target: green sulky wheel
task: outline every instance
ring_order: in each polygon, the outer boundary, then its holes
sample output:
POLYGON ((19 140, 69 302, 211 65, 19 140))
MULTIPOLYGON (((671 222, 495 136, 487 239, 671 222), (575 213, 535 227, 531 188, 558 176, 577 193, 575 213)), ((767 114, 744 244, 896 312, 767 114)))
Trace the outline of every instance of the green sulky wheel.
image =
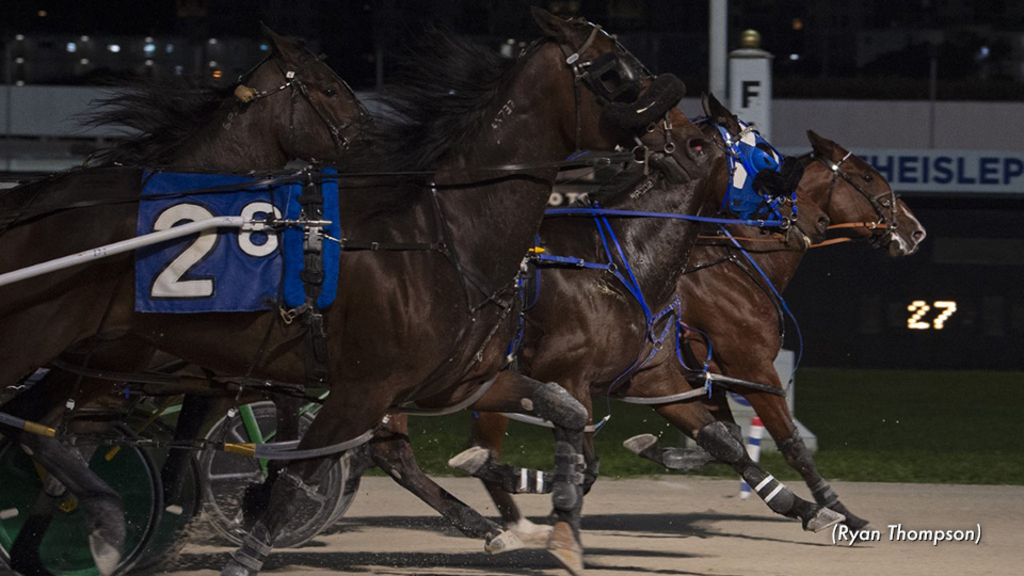
MULTIPOLYGON (((110 447, 100 447, 91 457, 89 467, 123 497, 127 532, 124 555, 116 573, 124 573, 138 560, 160 519, 162 506, 162 489, 158 472, 153 461, 144 451, 134 447, 123 447, 109 458, 110 447)), ((41 473, 33 461, 15 442, 4 438, 0 443, 0 548, 0 560, 9 565, 11 547, 42 490, 41 473)), ((93 562, 86 532, 85 516, 73 498, 67 495, 63 499, 40 544, 40 556, 44 566, 51 572, 60 576, 92 576, 100 574, 93 562)))
MULTIPOLYGON (((216 530, 233 544, 240 545, 246 534, 246 528, 243 524, 242 503, 246 493, 259 487, 267 477, 267 462, 230 453, 207 450, 200 455, 199 464, 202 481, 203 505, 205 515, 216 530)), ((319 484, 308 492, 298 496, 295 513, 275 540, 274 546, 278 548, 298 547, 313 538, 342 515, 347 507, 343 501, 342 492, 347 480, 348 461, 337 457, 324 468, 319 484)), ((275 405, 268 401, 241 406, 240 415, 221 418, 205 437, 213 442, 260 443, 273 441, 277 422, 275 405)), ((305 432, 314 419, 313 414, 304 413, 300 422, 300 434, 305 432)))

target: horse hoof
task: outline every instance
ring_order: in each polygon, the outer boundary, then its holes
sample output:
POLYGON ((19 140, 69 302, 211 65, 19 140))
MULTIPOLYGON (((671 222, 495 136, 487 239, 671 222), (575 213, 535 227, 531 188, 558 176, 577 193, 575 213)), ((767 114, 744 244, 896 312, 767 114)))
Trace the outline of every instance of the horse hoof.
POLYGON ((547 551, 573 576, 582 576, 584 572, 582 549, 577 541, 569 524, 565 522, 558 522, 553 528, 547 544, 547 551))
POLYGON ((462 452, 451 458, 448 462, 449 467, 457 468, 471 475, 475 474, 488 460, 490 456, 490 452, 486 448, 475 446, 462 452))
POLYGON ((524 548, 524 544, 516 534, 512 530, 507 530, 500 533, 485 543, 485 552, 492 554, 498 554, 519 549, 524 548))
POLYGON ((846 519, 844 523, 847 527, 854 531, 858 531, 865 528, 870 522, 849 513, 845 513, 846 519))
POLYGON ((845 516, 828 508, 822 507, 808 520, 804 523, 804 530, 809 531, 818 532, 831 527, 846 520, 845 516))
POLYGON ((88 538, 91 553, 96 567, 101 576, 108 576, 114 573, 121 561, 122 556, 120 550, 105 539, 98 536, 94 531, 88 538))
POLYGON ((513 525, 509 526, 510 531, 516 534, 522 543, 528 546, 541 547, 545 546, 550 540, 553 530, 552 526, 548 525, 538 525, 527 519, 523 518, 513 525))
POLYGON ((623 446, 635 454, 639 455, 652 446, 658 444, 658 437, 652 434, 642 434, 629 438, 623 442, 623 446))
POLYGON ((219 576, 255 576, 259 573, 251 570, 250 570, 232 558, 224 567, 219 576))

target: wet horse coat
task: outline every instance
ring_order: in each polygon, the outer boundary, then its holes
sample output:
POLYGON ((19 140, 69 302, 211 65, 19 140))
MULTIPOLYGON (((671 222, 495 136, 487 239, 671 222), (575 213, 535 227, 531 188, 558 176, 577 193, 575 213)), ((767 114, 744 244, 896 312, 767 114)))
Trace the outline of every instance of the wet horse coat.
MULTIPOLYGON (((484 84, 470 105, 448 97, 446 116, 445 146, 438 151, 432 140, 391 139, 429 154, 400 154, 402 147, 374 151, 388 169, 402 169, 398 158, 415 158, 423 162, 405 167, 424 174, 421 182, 380 189, 382 181, 350 178, 340 192, 341 224, 351 238, 387 243, 414 243, 444 235, 444 249, 426 253, 354 252, 343 259, 340 275, 347 280, 336 303, 325 314, 331 350, 327 383, 335 388, 300 446, 300 452, 332 445, 374 428, 394 404, 415 400, 441 405, 464 399, 501 367, 511 326, 508 293, 544 208, 554 173, 549 166, 580 147, 610 149, 615 143, 628 143, 632 130, 600 121, 602 105, 566 64, 566 54, 578 49, 583 63, 600 54, 621 52, 613 41, 588 24, 562 21, 538 10, 535 15, 548 37, 509 71, 474 50, 459 52, 459 59, 439 62, 432 71, 463 74, 460 85, 484 84), (494 117, 510 99, 521 104, 521 113, 502 126, 500 145, 482 120, 494 117), (539 165, 527 172, 480 174, 473 167, 511 164, 539 165)), ((31 356, 12 363, 4 381, 45 362, 75 341, 96 334, 132 333, 158 348, 224 374, 242 374, 286 382, 303 372, 302 328, 281 323, 275 314, 169 316, 158 314, 138 315, 124 304, 131 281, 128 258, 115 258, 92 268, 89 285, 47 287, 47 298, 31 303, 10 300, 20 309, 5 309, 4 324, 27 327, 57 298, 71 310, 98 309, 94 316, 73 318, 61 340, 40 343, 31 356)), ((302 460, 270 476, 268 512, 257 522, 246 543, 226 569, 228 573, 256 573, 294 493, 314 478, 319 461, 302 460)), ((585 417, 560 389, 520 377, 507 397, 493 399, 492 409, 524 409, 521 398, 533 397, 532 412, 559 421, 565 450, 575 452, 585 417)), ((563 512, 564 538, 551 544, 554 554, 572 567, 578 564, 578 484, 568 476, 554 503, 563 512)), ((128 235, 135 207, 107 207, 102 216, 117 224, 108 233, 128 235)), ((636 109, 665 111, 680 95, 669 93, 636 105, 636 109)), ((451 83, 439 94, 442 81, 413 87, 430 92, 435 104, 451 94, 451 83)), ((4 269, 20 265, 12 255, 0 255, 4 269)), ((429 134, 431 128, 407 116, 401 119, 429 134)), ((9 350, 12 342, 0 340, 0 350, 9 350)), ((91 237, 84 240, 94 245, 103 238, 91 237)))

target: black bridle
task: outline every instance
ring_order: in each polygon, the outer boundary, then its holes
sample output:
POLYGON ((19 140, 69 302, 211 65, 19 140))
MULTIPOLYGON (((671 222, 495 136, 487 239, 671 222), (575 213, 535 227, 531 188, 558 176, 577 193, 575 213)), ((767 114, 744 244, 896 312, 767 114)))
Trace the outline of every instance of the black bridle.
POLYGON ((566 56, 566 64, 572 68, 576 81, 585 82, 598 99, 604 102, 634 102, 640 95, 643 80, 654 77, 650 71, 613 36, 604 31, 600 25, 586 22, 591 28, 591 32, 584 44, 574 53, 566 56), (601 54, 591 60, 581 61, 580 57, 592 44, 598 33, 602 33, 614 43, 615 50, 601 54))
POLYGON ((826 213, 830 212, 834 189, 839 178, 843 180, 866 199, 875 211, 878 218, 869 241, 872 246, 879 247, 890 241, 898 226, 898 196, 890 185, 881 193, 873 194, 862 187, 848 174, 842 170, 842 164, 852 156, 852 152, 848 152, 838 161, 832 161, 818 156, 812 151, 809 157, 825 166, 832 174, 829 186, 826 208, 826 213))
POLYGON ((350 137, 342 134, 355 125, 360 125, 369 118, 369 114, 350 86, 331 69, 327 67, 331 74, 347 91, 357 105, 358 114, 355 119, 340 125, 336 124, 324 110, 313 100, 307 83, 300 78, 300 73, 310 65, 322 63, 326 56, 322 55, 317 56, 309 52, 312 59, 308 62, 293 69, 286 69, 279 58, 274 58, 274 54, 269 55, 240 78, 235 91, 236 98, 245 105, 281 92, 287 89, 292 89, 291 106, 289 117, 289 137, 294 145, 294 123, 296 94, 301 95, 314 111, 329 133, 335 148, 341 151, 346 150, 351 143, 350 137), (274 59, 275 65, 284 78, 284 82, 276 87, 261 91, 257 91, 244 85, 244 80, 253 74, 256 70, 270 59, 274 59))

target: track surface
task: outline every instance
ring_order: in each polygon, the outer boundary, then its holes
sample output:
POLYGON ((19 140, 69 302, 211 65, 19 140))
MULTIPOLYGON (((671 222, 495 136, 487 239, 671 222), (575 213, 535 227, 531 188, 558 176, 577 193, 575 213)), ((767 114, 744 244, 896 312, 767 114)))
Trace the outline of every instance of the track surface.
MULTIPOLYGON (((588 576, 685 575, 901 575, 1018 575, 1024 556, 1024 486, 969 486, 835 482, 833 486, 853 510, 874 522, 871 527, 880 529, 882 541, 834 546, 830 532, 804 533, 798 523, 772 514, 758 499, 739 500, 737 481, 668 477, 658 479, 616 481, 601 479, 587 498, 583 525, 588 576), (890 542, 886 525, 898 523, 905 529, 957 530, 982 529, 981 544, 961 542, 890 542)), ((565 575, 543 551, 527 550, 492 557, 482 553, 482 542, 468 539, 447 526, 435 513, 388 478, 364 478, 360 493, 345 519, 302 549, 275 551, 263 572, 283 576, 337 573, 443 575, 565 575)), ((217 575, 229 549, 190 543, 167 575, 217 575)), ((496 514, 476 480, 443 477, 439 483, 488 515, 496 514)), ((547 496, 520 497, 524 510, 537 521, 550 510, 547 496)))

